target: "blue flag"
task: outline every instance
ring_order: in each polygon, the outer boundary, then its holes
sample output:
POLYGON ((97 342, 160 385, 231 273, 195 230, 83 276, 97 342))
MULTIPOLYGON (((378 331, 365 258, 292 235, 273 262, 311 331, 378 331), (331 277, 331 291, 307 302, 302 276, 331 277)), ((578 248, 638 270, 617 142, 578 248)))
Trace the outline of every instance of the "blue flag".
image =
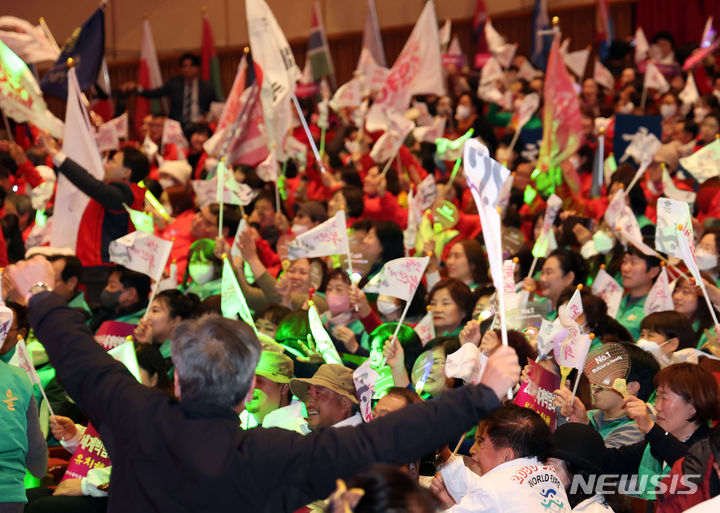
POLYGON ((87 90, 94 84, 98 75, 104 53, 105 37, 105 18, 103 8, 98 8, 93 14, 82 26, 75 30, 71 36, 65 43, 58 59, 50 70, 43 76, 40 85, 44 93, 67 99, 67 90, 68 84, 67 77, 68 69, 67 62, 68 58, 73 58, 80 90, 87 90))
POLYGON ((552 41, 553 34, 540 34, 541 31, 549 31, 551 28, 547 10, 547 0, 535 0, 533 12, 533 32, 531 61, 534 66, 539 69, 545 70, 552 41))

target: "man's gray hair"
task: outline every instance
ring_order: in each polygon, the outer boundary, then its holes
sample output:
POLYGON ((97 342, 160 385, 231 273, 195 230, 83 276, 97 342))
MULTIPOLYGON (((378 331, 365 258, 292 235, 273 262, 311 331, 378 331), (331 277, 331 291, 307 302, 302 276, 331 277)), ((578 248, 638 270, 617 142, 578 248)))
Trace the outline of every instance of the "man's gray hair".
POLYGON ((174 330, 171 349, 173 362, 176 367, 182 398, 230 408, 234 408, 243 401, 249 391, 253 376, 262 350, 257 337, 249 325, 241 321, 224 318, 216 314, 209 314, 196 319, 184 321, 174 330))

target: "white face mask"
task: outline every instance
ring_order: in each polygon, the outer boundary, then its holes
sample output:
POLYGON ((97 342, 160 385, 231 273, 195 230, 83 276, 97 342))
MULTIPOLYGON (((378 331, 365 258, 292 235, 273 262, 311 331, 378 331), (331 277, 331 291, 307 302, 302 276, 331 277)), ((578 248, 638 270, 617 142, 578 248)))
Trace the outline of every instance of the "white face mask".
POLYGON ((667 118, 671 117, 675 115, 677 111, 677 105, 672 104, 662 104, 660 107, 660 113, 663 118, 667 118))
POLYGON ((305 225, 293 224, 290 229, 291 229, 291 232, 297 236, 308 231, 310 229, 305 225))
POLYGON ((694 108, 693 113, 694 111, 694 121, 697 123, 701 123, 705 118, 709 112, 708 108, 698 106, 694 108))
POLYGON ((456 109, 456 116, 455 114, 456 119, 461 120, 467 119, 470 115, 471 114, 470 109, 470 107, 465 105, 458 105, 456 109))
POLYGON ((195 262, 190 264, 189 265, 189 274, 194 283, 202 285, 212 281, 215 273, 214 265, 209 262, 195 262))
POLYGON ((397 311, 401 307, 389 296, 379 295, 376 303, 379 311, 383 315, 387 316, 397 311))
POLYGON ((636 345, 641 349, 653 355, 661 366, 662 367, 668 366, 671 362, 670 357, 663 353, 661 347, 670 341, 666 341, 660 344, 656 342, 648 340, 644 338, 637 339, 636 345))
POLYGON ((167 178, 159 178, 158 181, 159 184, 162 188, 164 190, 175 185, 175 181, 173 179, 167 178))
POLYGON ((718 256, 710 253, 704 249, 698 248, 695 253, 695 254, 699 269, 703 271, 713 270, 718 264, 718 256))
POLYGON ((360 145, 358 141, 352 140, 346 140, 344 146, 345 144, 345 149, 351 154, 360 152, 360 145))
POLYGON ((620 107, 620 112, 625 114, 629 114, 633 112, 634 108, 634 105, 631 101, 620 107))

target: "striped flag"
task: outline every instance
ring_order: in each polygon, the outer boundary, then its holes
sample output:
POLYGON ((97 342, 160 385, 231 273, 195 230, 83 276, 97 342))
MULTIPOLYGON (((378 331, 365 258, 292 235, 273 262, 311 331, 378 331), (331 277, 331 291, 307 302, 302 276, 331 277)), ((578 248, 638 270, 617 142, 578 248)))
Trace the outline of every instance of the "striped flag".
MULTIPOLYGON (((149 20, 145 18, 143 21, 140 60, 137 83, 144 89, 153 89, 162 86, 163 82, 149 20)), ((151 100, 145 98, 140 95, 136 95, 135 100, 135 115, 134 120, 136 133, 141 139, 144 135, 142 132, 142 124, 144 117, 157 109, 151 107, 151 100)), ((163 98, 163 106, 165 111, 167 111, 166 101, 163 98)))
POLYGON ((320 9, 319 3, 316 1, 313 5, 313 11, 307 53, 307 57, 310 61, 310 65, 312 70, 313 80, 318 81, 327 76, 331 77, 333 85, 333 89, 336 89, 335 77, 335 73, 320 9))
POLYGON ((256 166, 265 159, 269 153, 267 137, 260 99, 260 92, 263 80, 263 75, 258 65, 243 55, 230 93, 220 117, 215 134, 203 144, 205 151, 210 155, 218 158, 225 156, 229 164, 233 166, 243 164, 256 166))
POLYGON ((211 27, 207 15, 204 11, 202 23, 202 40, 201 63, 201 79, 211 82, 217 100, 221 102, 224 98, 218 58, 216 53, 214 40, 211 27))

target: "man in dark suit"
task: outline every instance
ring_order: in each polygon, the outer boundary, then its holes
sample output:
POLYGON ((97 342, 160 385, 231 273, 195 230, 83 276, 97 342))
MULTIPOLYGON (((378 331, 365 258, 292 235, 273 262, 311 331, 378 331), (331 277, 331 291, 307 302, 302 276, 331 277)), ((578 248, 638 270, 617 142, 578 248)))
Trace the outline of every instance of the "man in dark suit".
POLYGON ((172 77, 164 84, 158 88, 146 90, 134 83, 128 83, 124 85, 123 90, 134 90, 139 94, 147 98, 154 98, 169 97, 170 101, 169 117, 180 122, 184 127, 192 122, 201 121, 209 110, 211 102, 216 101, 213 87, 210 83, 199 78, 200 66, 200 57, 191 53, 184 53, 180 58, 181 75, 172 77))

